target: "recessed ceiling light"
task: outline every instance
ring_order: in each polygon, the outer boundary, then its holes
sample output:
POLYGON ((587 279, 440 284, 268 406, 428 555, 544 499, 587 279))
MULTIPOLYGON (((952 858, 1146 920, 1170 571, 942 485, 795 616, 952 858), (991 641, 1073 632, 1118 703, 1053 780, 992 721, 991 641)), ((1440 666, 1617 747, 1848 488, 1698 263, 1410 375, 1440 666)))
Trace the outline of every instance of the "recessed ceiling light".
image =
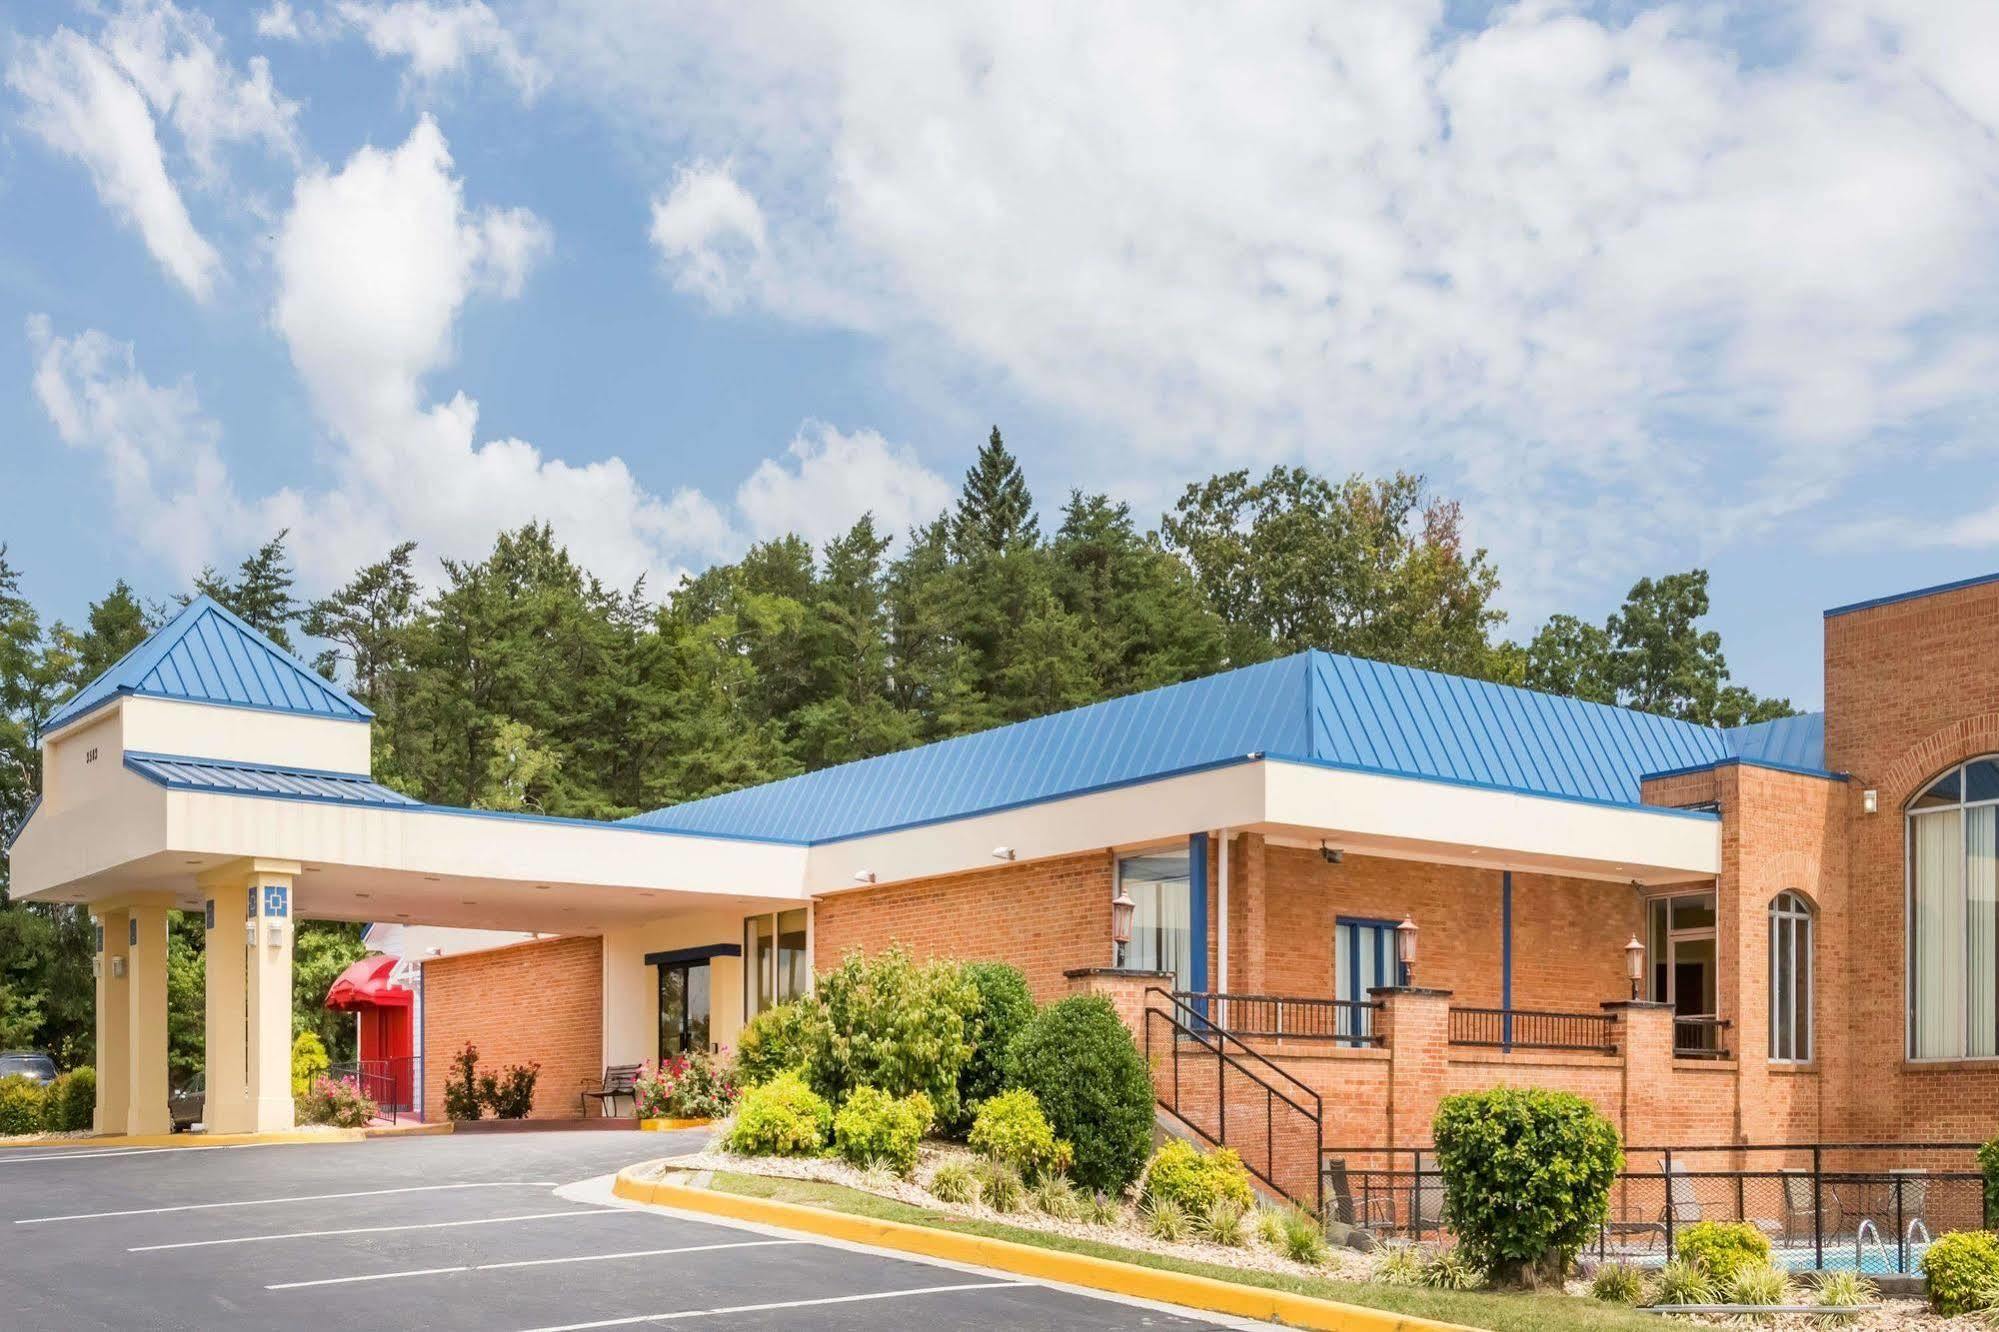
POLYGON ((551 891, 551 886, 546 884, 540 884, 535 886, 535 891, 551 891))
POLYGON ((426 882, 441 882, 440 878, 437 876, 424 875, 423 877, 426 882))
POLYGON ((409 913, 395 913, 397 919, 401 919, 406 920, 410 918, 409 913))
POLYGON ((321 872, 321 867, 315 866, 305 866, 303 868, 305 873, 312 873, 321 872))
POLYGON ((461 905, 472 906, 477 905, 476 899, 461 899, 461 905))
POLYGON ((372 894, 368 892, 356 891, 354 896, 361 899, 368 899, 372 897, 372 894))
POLYGON ((190 865, 198 865, 203 863, 202 858, 190 858, 185 860, 184 863, 190 865))

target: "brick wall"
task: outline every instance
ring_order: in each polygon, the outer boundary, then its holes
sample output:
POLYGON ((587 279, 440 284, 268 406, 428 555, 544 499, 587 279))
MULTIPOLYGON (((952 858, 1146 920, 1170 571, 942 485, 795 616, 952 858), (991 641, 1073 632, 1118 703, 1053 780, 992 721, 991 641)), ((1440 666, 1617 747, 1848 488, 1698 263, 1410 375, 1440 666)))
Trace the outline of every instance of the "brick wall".
POLYGON ((594 935, 526 943, 494 951, 428 960, 423 964, 424 1102, 427 1118, 443 1119, 443 1089, 452 1061, 468 1040, 478 1047, 481 1070, 496 1071, 510 1064, 540 1062, 533 1112, 535 1118, 575 1118, 579 1113, 579 1090, 602 1085, 602 941, 594 935))
POLYGON ((1110 852, 1097 852, 837 894, 816 901, 814 927, 815 969, 826 970, 853 948, 871 953, 900 942, 919 959, 1002 960, 1022 968, 1038 1002, 1048 1002, 1067 993, 1066 970, 1109 965, 1112 959, 1110 908, 1114 867, 1110 852))

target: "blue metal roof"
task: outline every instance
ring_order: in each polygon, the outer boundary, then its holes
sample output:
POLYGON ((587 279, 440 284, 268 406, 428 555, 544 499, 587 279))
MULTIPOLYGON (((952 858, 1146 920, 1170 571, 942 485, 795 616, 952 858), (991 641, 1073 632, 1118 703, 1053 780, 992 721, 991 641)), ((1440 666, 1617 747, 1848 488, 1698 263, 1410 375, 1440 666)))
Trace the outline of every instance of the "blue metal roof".
POLYGON ((211 598, 199 596, 123 658, 72 696, 44 726, 46 735, 120 696, 136 695, 360 721, 371 719, 370 711, 211 598))
MULTIPOLYGON (((1737 759, 1738 733, 1625 709, 1432 672, 1313 651, 1054 715, 638 815, 625 822, 658 830, 817 842, 949 819, 1240 761, 1249 754, 1569 799, 1637 806, 1643 776, 1737 759)), ((1772 724, 1746 739, 1764 749, 1777 746, 1809 768, 1807 727, 1783 734, 1772 724)))
POLYGON ((205 758, 128 752, 123 760, 126 767, 153 782, 169 789, 380 807, 421 807, 419 802, 363 776, 205 758))
POLYGON ((1725 730, 1734 757, 1747 761, 1814 771, 1823 770, 1825 761, 1825 714, 1811 712, 1725 730))

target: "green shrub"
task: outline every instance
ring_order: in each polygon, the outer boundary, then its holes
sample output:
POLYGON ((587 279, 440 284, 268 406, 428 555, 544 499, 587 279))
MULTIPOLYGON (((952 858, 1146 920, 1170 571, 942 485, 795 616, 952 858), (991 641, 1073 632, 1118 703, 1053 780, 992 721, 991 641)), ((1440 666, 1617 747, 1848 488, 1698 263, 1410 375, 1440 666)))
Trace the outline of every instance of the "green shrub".
POLYGON ((1034 1092, 1016 1088, 987 1099, 976 1113, 968 1139, 970 1146, 992 1160, 1015 1168, 1025 1179, 1034 1180, 1059 1170, 1066 1151, 1058 1142, 1034 1092))
POLYGON ((1559 1283, 1577 1251, 1598 1233, 1608 1214, 1610 1188, 1624 1161, 1616 1129, 1586 1100, 1569 1092, 1506 1088, 1448 1096, 1440 1104, 1433 1126, 1438 1164, 1444 1176, 1446 1216, 1468 1258, 1500 1285, 1559 1283))
POLYGON ((1221 1247, 1242 1247, 1248 1240, 1248 1231, 1245 1208, 1233 1199, 1218 1196, 1201 1212, 1197 1214, 1197 1230, 1202 1238, 1221 1247))
POLYGON ((952 1205, 967 1205, 976 1200, 979 1194, 979 1180, 969 1167, 959 1162, 950 1162, 938 1167, 932 1175, 927 1190, 939 1200, 952 1205))
POLYGON ((476 1073, 478 1054, 476 1047, 469 1040, 458 1054, 453 1057, 444 1085, 443 1102, 446 1117, 452 1121, 477 1120, 482 1116, 484 1106, 476 1073))
POLYGON ((1025 1187, 1020 1175, 1010 1167, 988 1161, 980 1173, 980 1197, 986 1206, 997 1212, 1008 1213, 1016 1211, 1021 1207, 1025 1194, 1025 1187))
POLYGON ((870 958, 851 951, 836 968, 818 977, 816 991, 826 1022, 812 1031, 806 1073, 813 1088, 837 1106, 855 1088, 868 1085, 898 1098, 920 1090, 927 1095, 938 1118, 953 1123, 958 1115, 958 1077, 971 1053, 979 993, 957 964, 941 960, 918 966, 907 951, 897 944, 870 958))
POLYGON ((1431 1288, 1454 1291, 1465 1291, 1477 1289, 1484 1284, 1484 1273, 1460 1247, 1454 1247, 1439 1253, 1423 1266, 1420 1280, 1423 1285, 1431 1288))
POLYGON ((297 1034, 291 1048, 291 1089, 295 1100, 306 1096, 315 1080, 330 1070, 330 1059, 322 1041, 316 1033, 308 1030, 297 1034))
POLYGON ((1611 1262, 1599 1268, 1591 1281, 1590 1292, 1592 1297, 1603 1302, 1635 1307, 1645 1297, 1643 1276, 1633 1266, 1620 1262, 1611 1262))
POLYGON ((1999 1237, 1987 1231, 1948 1232, 1935 1240, 1924 1253, 1920 1264, 1931 1309, 1948 1318, 1987 1307, 1987 1293, 1999 1285, 1999 1237))
POLYGON ((812 1051, 824 1041, 825 1012, 815 999, 804 998, 770 1007, 757 1014, 739 1033, 733 1074, 744 1087, 765 1084, 784 1072, 806 1070, 812 1051))
POLYGON ((1983 1219, 1987 1229, 1999 1228, 1999 1136, 1982 1144, 1978 1150, 1976 1159, 1983 1178, 1983 1219))
POLYGON ((1740 1271, 1770 1263, 1771 1242, 1757 1227, 1745 1222, 1702 1221, 1691 1224, 1678 1231, 1675 1253, 1677 1257, 1701 1269, 1718 1288, 1726 1287, 1740 1271))
POLYGON ((1190 1224, 1184 1210, 1175 1202, 1164 1198, 1141 1204, 1141 1212, 1147 1233, 1155 1238, 1170 1242, 1178 1241, 1185 1238, 1190 1224))
POLYGON ((1032 1192, 1033 1203, 1039 1212, 1059 1220, 1076 1220, 1081 1213, 1081 1202, 1074 1187, 1066 1177, 1051 1173, 1042 1179, 1032 1192))
POLYGON ((633 1084, 635 1112, 639 1118, 716 1119, 727 1117, 740 1093, 736 1072, 705 1049, 671 1055, 655 1068, 642 1067, 633 1084))
POLYGON ((1383 1255, 1374 1272, 1374 1279, 1383 1284, 1399 1286, 1412 1286, 1421 1283, 1425 1265, 1421 1256, 1413 1247, 1406 1244, 1400 1244, 1388 1249, 1383 1255))
POLYGON ((832 1129, 832 1112, 826 1101, 812 1090, 796 1072, 786 1072, 744 1094, 726 1143, 731 1151, 747 1155, 801 1156, 818 1154, 825 1146, 832 1129))
POLYGON ((1874 1303, 1878 1298, 1878 1289, 1872 1281, 1856 1272, 1831 1270, 1815 1273, 1811 1279, 1811 1289, 1816 1303, 1825 1307, 1842 1308, 1859 1306, 1874 1303))
POLYGON ((323 1075, 314 1078, 303 1097, 294 1099, 300 1121, 306 1124, 319 1124, 347 1128, 364 1127, 379 1112, 376 1104, 363 1094, 357 1082, 351 1079, 336 1079, 323 1075))
POLYGON ((1234 1150, 1223 1147, 1204 1153, 1182 1139, 1169 1139, 1153 1157, 1144 1177, 1143 1196, 1170 1198, 1192 1215, 1203 1215, 1218 1201, 1228 1201, 1245 1213, 1256 1203, 1249 1173, 1234 1150))
POLYGON ((1701 1269, 1687 1262, 1676 1260, 1666 1264, 1659 1273, 1654 1302, 1660 1305, 1702 1305, 1716 1302, 1716 1291, 1711 1281, 1701 1269))
POLYGON ((928 1097, 919 1091, 898 1099, 871 1087, 855 1088, 833 1118, 833 1142, 836 1153, 849 1163, 864 1168, 878 1165, 906 1178, 915 1167, 919 1143, 932 1124, 934 1112, 928 1097))
POLYGON ((497 1075, 482 1075, 479 1080, 481 1102, 494 1113, 496 1119, 515 1120, 528 1118, 532 1109, 534 1092, 540 1068, 538 1061, 523 1065, 517 1064, 508 1067, 497 1075))
POLYGON ((1286 1256, 1297 1262, 1315 1266, 1323 1264, 1329 1256, 1329 1247, 1323 1230, 1318 1220, 1301 1208, 1294 1207, 1285 1212, 1282 1224, 1282 1249, 1286 1256))
POLYGON ((93 1127, 96 1085, 95 1067, 84 1065, 58 1076, 45 1092, 44 1129, 53 1132, 72 1132, 89 1130, 93 1127))
POLYGON ((969 1131, 979 1106, 1005 1089, 1006 1055, 1012 1042, 1034 1017, 1035 1006, 1026 978, 1016 966, 997 962, 966 963, 962 974, 978 993, 971 1052, 958 1076, 959 1112, 949 1127, 957 1137, 969 1131))
POLYGON ((1258 1209, 1255 1226, 1258 1237, 1265 1245, 1274 1248, 1280 1248, 1283 1241, 1283 1217, 1281 1212, 1272 1207, 1262 1207, 1258 1209))
POLYGON ((0 1136, 36 1134, 42 1131, 46 1113, 46 1092, 42 1085, 21 1075, 12 1075, 0 1079, 0 1136))
POLYGON ((1073 1145, 1073 1178, 1084 1187, 1119 1194, 1138 1176, 1149 1151, 1153 1125, 1154 1094, 1146 1062, 1110 1001, 1099 995, 1072 995, 1039 1012, 1010 1047, 1008 1055, 1009 1083, 1033 1091, 1055 1134, 1073 1145))
POLYGON ((1100 1192, 1091 1192, 1082 1202, 1081 1218, 1090 1224, 1101 1226, 1118 1226, 1123 1218, 1122 1209, 1116 1197, 1100 1192))
POLYGON ((1789 1303, 1793 1295, 1788 1272, 1767 1262, 1740 1267, 1726 1283, 1718 1283, 1729 1302, 1744 1305, 1767 1306, 1789 1303))

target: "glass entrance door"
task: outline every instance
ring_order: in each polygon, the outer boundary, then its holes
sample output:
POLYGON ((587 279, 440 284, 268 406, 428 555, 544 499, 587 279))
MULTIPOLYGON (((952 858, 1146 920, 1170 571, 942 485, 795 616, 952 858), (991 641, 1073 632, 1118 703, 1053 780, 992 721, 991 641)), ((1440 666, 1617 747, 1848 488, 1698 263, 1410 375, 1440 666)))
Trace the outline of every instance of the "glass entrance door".
POLYGON ((1718 1006, 1718 955, 1715 896, 1712 892, 1653 898, 1648 905, 1650 1000, 1672 1005, 1679 1020, 1675 1025, 1675 1049, 1691 1054, 1719 1051, 1719 1032, 1715 1024, 1718 1006))
POLYGON ((710 965, 705 961, 659 965, 659 1057, 662 1062, 678 1054, 709 1050, 711 1025, 710 996, 710 965))

